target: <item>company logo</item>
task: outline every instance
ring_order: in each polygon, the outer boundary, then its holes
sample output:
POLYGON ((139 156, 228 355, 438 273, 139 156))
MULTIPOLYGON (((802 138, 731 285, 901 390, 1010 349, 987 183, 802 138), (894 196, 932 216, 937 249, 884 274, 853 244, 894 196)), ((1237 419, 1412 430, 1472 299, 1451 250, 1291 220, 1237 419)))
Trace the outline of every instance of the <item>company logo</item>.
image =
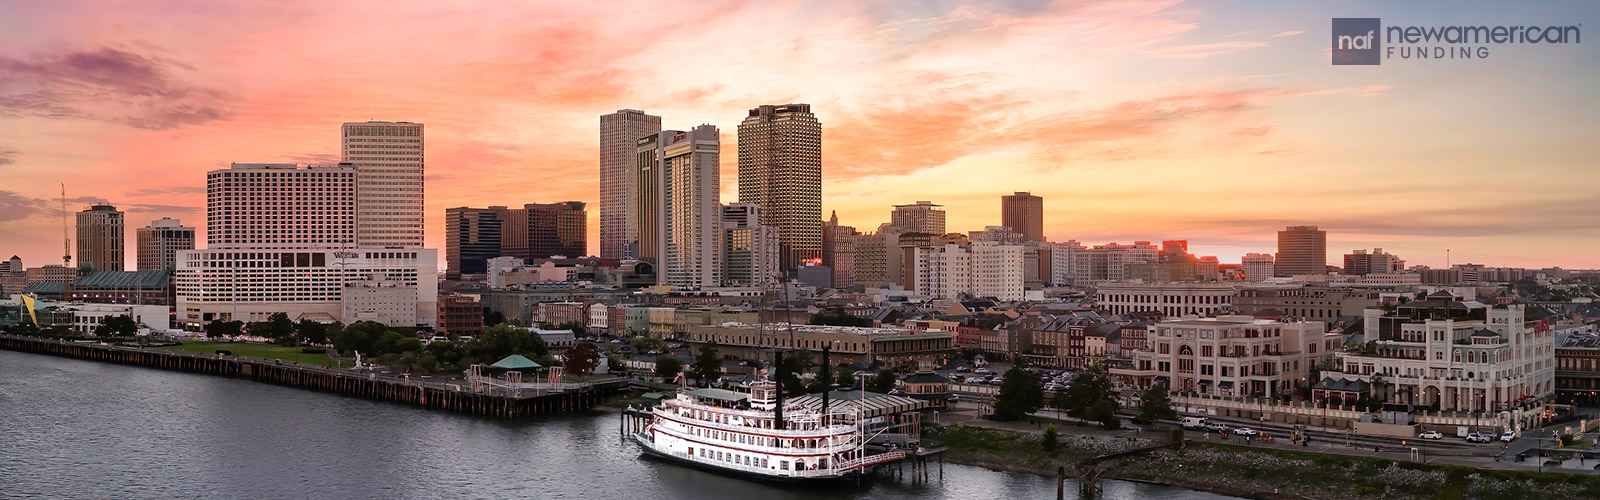
POLYGON ((1456 60, 1485 59, 1490 56, 1492 45, 1581 44, 1581 25, 1518 26, 1490 25, 1383 26, 1380 18, 1333 18, 1331 34, 1331 61, 1333 65, 1379 65, 1384 60, 1430 60, 1445 59, 1456 60))
POLYGON ((1332 18, 1332 65, 1381 65, 1382 33, 1381 20, 1377 18, 1332 18))

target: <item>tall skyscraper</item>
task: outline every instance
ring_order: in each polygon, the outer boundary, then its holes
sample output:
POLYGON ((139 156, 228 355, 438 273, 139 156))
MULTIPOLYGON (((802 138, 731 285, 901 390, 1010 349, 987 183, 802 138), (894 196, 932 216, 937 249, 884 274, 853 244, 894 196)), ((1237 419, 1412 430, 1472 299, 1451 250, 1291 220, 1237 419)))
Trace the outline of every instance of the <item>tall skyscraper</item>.
POLYGON ((76 214, 77 252, 77 261, 80 267, 91 264, 96 271, 123 271, 125 267, 125 222, 124 213, 117 210, 115 206, 107 204, 94 204, 76 214))
POLYGON ((1309 275, 1318 275, 1327 274, 1326 261, 1326 232, 1320 230, 1315 226, 1289 226, 1284 230, 1278 232, 1278 251, 1274 267, 1277 276, 1309 275))
POLYGON ((195 228, 183 226, 179 219, 164 218, 152 221, 150 225, 137 229, 137 270, 175 270, 177 252, 181 250, 191 250, 195 248, 195 228))
POLYGON ((599 172, 600 176, 600 257, 608 259, 620 259, 629 256, 630 245, 638 233, 637 223, 637 198, 635 190, 638 182, 636 152, 637 141, 641 138, 661 131, 662 117, 645 114, 642 110, 624 109, 613 113, 600 116, 599 172))
POLYGON ((299 168, 296 164, 254 164, 234 163, 227 169, 214 170, 207 173, 207 242, 209 248, 331 248, 356 246, 357 171, 349 165, 299 168))
POLYGON ((464 275, 478 275, 487 273, 486 261, 501 256, 504 230, 509 210, 505 207, 474 208, 458 207, 446 209, 446 239, 447 279, 459 279, 464 275))
POLYGON ((720 147, 719 130, 711 125, 701 125, 689 131, 670 130, 659 132, 653 142, 656 151, 652 154, 635 155, 642 159, 654 159, 655 166, 643 165, 638 179, 639 191, 654 194, 640 206, 646 211, 640 219, 640 224, 649 224, 655 243, 647 246, 657 252, 653 255, 659 261, 657 283, 689 287, 719 287, 723 280, 722 247, 723 229, 721 223, 723 211, 720 199, 719 151, 720 147))
POLYGON ((1009 227, 1022 236, 1023 241, 1031 241, 1035 242, 1046 241, 1043 232, 1043 202, 1041 197, 1032 195, 1028 192, 1016 192, 1012 195, 1002 196, 1002 225, 1009 227))
POLYGON ((372 248, 421 248, 424 240, 424 137, 422 123, 371 121, 342 124, 342 161, 352 164, 357 170, 357 245, 372 248))
POLYGON ((738 127, 739 201, 759 205, 763 224, 778 227, 781 248, 780 263, 786 271, 800 265, 803 261, 821 257, 822 148, 821 141, 821 125, 807 104, 787 104, 783 105, 763 105, 750 110, 748 116, 738 127))
POLYGON ((895 205, 891 217, 891 223, 903 231, 908 232, 941 235, 946 233, 946 214, 942 209, 942 205, 934 204, 928 201, 919 201, 914 204, 895 205))

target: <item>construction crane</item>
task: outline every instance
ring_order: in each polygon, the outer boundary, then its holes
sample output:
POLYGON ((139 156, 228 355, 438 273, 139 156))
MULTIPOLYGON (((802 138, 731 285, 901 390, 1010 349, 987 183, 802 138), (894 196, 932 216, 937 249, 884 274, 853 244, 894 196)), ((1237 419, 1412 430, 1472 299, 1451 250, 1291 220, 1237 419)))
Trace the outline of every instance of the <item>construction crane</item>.
POLYGON ((62 301, 69 301, 71 297, 71 289, 76 277, 76 272, 71 265, 71 242, 69 233, 67 203, 64 182, 61 186, 60 206, 63 229, 64 255, 63 253, 64 283, 62 301))

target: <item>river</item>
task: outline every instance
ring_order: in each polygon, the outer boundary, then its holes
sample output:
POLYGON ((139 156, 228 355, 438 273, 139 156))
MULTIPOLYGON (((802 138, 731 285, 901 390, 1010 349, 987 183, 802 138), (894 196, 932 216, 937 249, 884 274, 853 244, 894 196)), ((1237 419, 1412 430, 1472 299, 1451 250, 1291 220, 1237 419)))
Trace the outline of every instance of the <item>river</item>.
MULTIPOLYGON (((639 457, 636 448, 618 436, 618 415, 598 412, 513 421, 482 418, 246 381, 4 351, 0 351, 0 498, 103 499, 492 499, 525 498, 605 500, 646 499, 947 499, 1054 498, 1053 478, 944 464, 942 480, 922 485, 880 476, 861 487, 826 489, 787 487, 712 474, 639 457)), ((1227 497, 1157 485, 1108 481, 1102 498, 1191 500, 1227 497)))

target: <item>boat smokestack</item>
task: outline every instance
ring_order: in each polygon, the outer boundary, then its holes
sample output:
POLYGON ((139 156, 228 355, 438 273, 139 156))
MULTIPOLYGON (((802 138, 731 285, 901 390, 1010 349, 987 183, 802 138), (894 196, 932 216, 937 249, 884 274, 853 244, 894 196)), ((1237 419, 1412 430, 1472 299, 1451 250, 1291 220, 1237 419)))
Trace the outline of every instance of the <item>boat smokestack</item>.
POLYGON ((832 380, 830 374, 830 348, 825 343, 822 347, 822 361, 821 374, 823 391, 822 396, 822 408, 821 413, 823 425, 828 425, 827 418, 828 418, 829 394, 831 391, 832 380))
POLYGON ((774 413, 774 428, 780 430, 785 429, 785 422, 783 416, 784 392, 783 387, 784 371, 782 367, 783 358, 781 350, 774 350, 774 368, 776 387, 776 399, 774 413))

